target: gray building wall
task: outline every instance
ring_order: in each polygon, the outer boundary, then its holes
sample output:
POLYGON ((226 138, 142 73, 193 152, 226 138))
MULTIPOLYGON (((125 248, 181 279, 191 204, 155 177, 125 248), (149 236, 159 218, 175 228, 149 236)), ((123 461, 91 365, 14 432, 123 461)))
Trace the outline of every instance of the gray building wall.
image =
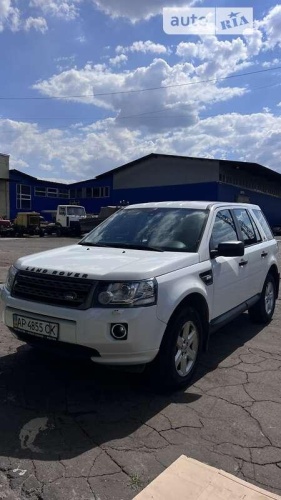
POLYGON ((0 216, 7 216, 9 219, 10 213, 9 190, 9 155, 4 155, 0 153, 0 216))
POLYGON ((124 189, 150 187, 155 187, 191 184, 196 183, 219 182, 219 162, 198 159, 174 157, 167 158, 163 157, 155 157, 129 166, 113 174, 113 189, 124 189))

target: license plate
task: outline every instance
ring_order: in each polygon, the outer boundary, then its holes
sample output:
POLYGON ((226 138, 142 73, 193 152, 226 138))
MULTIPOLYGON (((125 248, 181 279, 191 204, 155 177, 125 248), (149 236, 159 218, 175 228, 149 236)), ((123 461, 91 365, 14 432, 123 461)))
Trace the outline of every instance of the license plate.
POLYGON ((13 316, 13 328, 18 331, 32 334, 36 336, 45 337, 51 339, 57 340, 59 333, 59 324, 51 322, 43 321, 28 317, 15 314, 13 316))

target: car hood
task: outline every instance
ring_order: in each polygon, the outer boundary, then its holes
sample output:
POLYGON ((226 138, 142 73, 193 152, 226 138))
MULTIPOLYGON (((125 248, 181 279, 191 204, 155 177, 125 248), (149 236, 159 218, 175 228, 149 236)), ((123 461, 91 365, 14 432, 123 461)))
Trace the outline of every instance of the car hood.
POLYGON ((15 265, 18 269, 30 271, 43 274, 49 274, 80 278, 112 280, 128 279, 133 280, 145 279, 158 276, 195 264, 199 262, 199 255, 195 253, 171 252, 161 252, 103 247, 88 247, 77 244, 57 249, 43 252, 20 258, 15 265))

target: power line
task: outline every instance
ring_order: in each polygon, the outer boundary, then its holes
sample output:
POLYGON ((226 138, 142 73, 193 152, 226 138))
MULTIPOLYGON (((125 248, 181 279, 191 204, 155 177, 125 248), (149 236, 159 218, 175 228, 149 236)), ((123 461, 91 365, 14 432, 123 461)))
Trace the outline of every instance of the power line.
MULTIPOLYGON (((109 117, 100 118, 99 120, 105 120, 109 118, 113 118, 115 120, 123 120, 127 119, 140 117, 145 116, 172 111, 172 109, 168 107, 161 107, 163 108, 155 109, 150 111, 128 115, 109 117)), ((47 120, 52 120, 54 121, 58 120, 62 120, 67 122, 71 121, 75 121, 74 126, 84 119, 80 117, 70 117, 72 118, 64 117, 48 117, 30 118, 21 118, 16 121, 21 121, 30 120, 26 122, 32 124, 35 122, 38 122, 47 120)), ((275 83, 273 84, 265 85, 249 89, 251 92, 262 89, 273 87, 277 87, 281 85, 281 83, 275 83)), ((81 127, 76 127, 78 130, 92 125, 93 121, 89 123, 81 123, 81 127)), ((71 127, 71 125, 67 126, 58 126, 60 127, 53 126, 52 128, 61 130, 62 129, 66 129, 71 127)), ((200 117, 200 119, 206 119, 210 117, 214 117, 219 114, 209 115, 206 117, 200 117)), ((169 116, 173 117, 184 116, 188 116, 186 115, 165 115, 165 118, 169 116)), ((233 110, 223 114, 230 114, 235 112, 233 110)), ((158 118, 153 116, 150 118, 158 118)), ((1 118, 5 120, 8 118, 1 118)), ((192 101, 196 103, 196 100, 192 101)), ((238 97, 243 97, 242 95, 238 97)))
POLYGON ((211 82, 222 81, 235 78, 257 74, 281 69, 281 66, 275 66, 277 67, 263 69, 249 72, 242 73, 235 75, 231 75, 224 77, 201 80, 198 81, 179 84, 173 84, 165 86, 153 87, 133 90, 121 91, 99 93, 95 93, 86 95, 79 95, 57 96, 28 97, 19 97, 11 96, 13 97, 0 96, 0 100, 54 100, 65 99, 78 98, 101 97, 106 96, 128 94, 132 94, 165 89, 182 87, 194 85, 211 82))
MULTIPOLYGON (((164 108, 159 108, 158 110, 154 110, 147 112, 137 114, 118 116, 115 117, 115 119, 119 120, 132 118, 139 117, 156 113, 161 113, 167 111, 171 111, 171 109, 166 107, 162 107, 164 108)), ((276 87, 281 85, 281 83, 275 83, 273 84, 266 85, 264 86, 254 87, 250 89, 249 88, 250 92, 257 90, 263 89, 265 88, 276 87)), ((242 96, 237 96, 240 97, 244 97, 242 96)), ((192 101, 195 102, 196 102, 196 100, 192 101)))

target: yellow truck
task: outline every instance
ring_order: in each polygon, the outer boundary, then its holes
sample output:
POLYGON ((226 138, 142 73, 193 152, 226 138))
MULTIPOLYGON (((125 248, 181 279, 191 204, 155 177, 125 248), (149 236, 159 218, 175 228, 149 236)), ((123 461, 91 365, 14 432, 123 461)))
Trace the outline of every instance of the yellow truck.
POLYGON ((36 212, 19 212, 14 222, 14 235, 20 237, 27 235, 38 235, 43 238, 44 232, 40 225, 40 214, 36 212))

